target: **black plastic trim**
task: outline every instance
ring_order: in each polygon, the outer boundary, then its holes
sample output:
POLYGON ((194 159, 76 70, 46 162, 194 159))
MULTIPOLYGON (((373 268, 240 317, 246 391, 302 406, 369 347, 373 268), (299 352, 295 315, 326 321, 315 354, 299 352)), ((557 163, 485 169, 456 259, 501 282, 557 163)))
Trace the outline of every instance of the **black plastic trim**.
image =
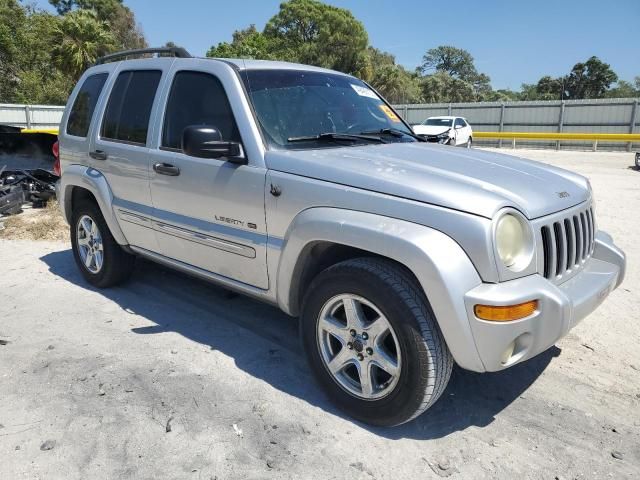
POLYGON ((163 47, 159 48, 151 48, 127 50, 103 56, 97 59, 94 65, 100 65, 111 61, 136 55, 155 54, 166 53, 178 58, 193 58, 191 54, 185 49, 181 47, 163 47))

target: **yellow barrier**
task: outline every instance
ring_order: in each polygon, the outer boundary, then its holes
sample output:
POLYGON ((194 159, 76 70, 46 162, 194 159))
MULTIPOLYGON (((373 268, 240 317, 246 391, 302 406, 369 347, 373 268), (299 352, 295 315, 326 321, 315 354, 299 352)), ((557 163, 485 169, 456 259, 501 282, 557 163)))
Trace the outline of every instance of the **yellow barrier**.
POLYGON ((507 139, 510 140, 520 139, 539 140, 591 141, 610 142, 640 142, 640 134, 581 133, 564 133, 542 132, 482 132, 476 131, 473 135, 474 138, 507 139))
POLYGON ((57 136, 59 132, 59 129, 55 128, 56 129, 47 129, 33 128, 29 129, 27 128, 23 128, 22 130, 21 128, 21 133, 31 134, 38 133, 43 133, 47 134, 56 135, 57 136))

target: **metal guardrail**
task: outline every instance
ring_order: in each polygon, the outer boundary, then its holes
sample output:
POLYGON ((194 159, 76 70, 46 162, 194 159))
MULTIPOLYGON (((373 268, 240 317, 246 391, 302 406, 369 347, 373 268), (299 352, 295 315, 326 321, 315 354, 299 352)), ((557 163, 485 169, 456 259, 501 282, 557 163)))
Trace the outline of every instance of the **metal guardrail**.
POLYGON ((65 107, 63 106, 39 105, 9 104, 0 104, 0 124, 14 126, 24 128, 57 128, 62 117, 65 107))
MULTIPOLYGON (((480 141, 479 132, 522 133, 621 134, 640 134, 640 98, 628 98, 626 99, 600 99, 537 101, 491 102, 423 104, 409 104, 395 105, 394 108, 411 124, 421 123, 427 118, 433 116, 451 115, 465 117, 474 129, 474 138, 480 141)), ((535 148, 588 148, 591 139, 546 140, 532 138, 516 137, 522 145, 526 143, 535 148)), ((639 141, 626 139, 609 142, 607 138, 598 139, 603 149, 617 150, 638 148, 639 141)), ((504 140, 513 140, 513 137, 494 137, 480 140, 484 146, 502 146, 504 140)))
POLYGON ((515 150, 517 140, 560 141, 571 141, 592 142, 593 147, 593 151, 597 151, 599 141, 604 142, 624 142, 631 144, 634 142, 640 142, 640 134, 593 133, 565 133, 543 132, 487 132, 477 131, 472 135, 477 138, 504 140, 511 140, 512 146, 515 150))

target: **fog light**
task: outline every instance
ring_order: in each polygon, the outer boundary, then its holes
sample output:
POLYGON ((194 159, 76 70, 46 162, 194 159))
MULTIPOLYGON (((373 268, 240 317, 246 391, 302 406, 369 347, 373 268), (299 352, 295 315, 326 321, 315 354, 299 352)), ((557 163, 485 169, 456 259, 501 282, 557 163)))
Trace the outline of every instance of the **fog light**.
POLYGON ((536 312, 538 308, 538 300, 533 300, 531 301, 515 305, 503 306, 479 305, 475 305, 474 312, 477 317, 484 320, 502 322, 512 321, 524 318, 529 316, 536 312))

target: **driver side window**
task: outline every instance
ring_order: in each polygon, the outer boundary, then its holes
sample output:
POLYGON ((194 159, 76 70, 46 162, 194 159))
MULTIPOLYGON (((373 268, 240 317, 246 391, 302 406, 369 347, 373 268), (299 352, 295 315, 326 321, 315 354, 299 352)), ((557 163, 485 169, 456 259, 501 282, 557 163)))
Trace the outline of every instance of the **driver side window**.
POLYGON ((221 133, 223 139, 227 141, 240 142, 240 135, 227 97, 223 87, 219 80, 211 74, 192 71, 181 71, 175 74, 168 100, 165 113, 161 147, 171 149, 181 149, 183 131, 188 125, 215 126, 221 133))

